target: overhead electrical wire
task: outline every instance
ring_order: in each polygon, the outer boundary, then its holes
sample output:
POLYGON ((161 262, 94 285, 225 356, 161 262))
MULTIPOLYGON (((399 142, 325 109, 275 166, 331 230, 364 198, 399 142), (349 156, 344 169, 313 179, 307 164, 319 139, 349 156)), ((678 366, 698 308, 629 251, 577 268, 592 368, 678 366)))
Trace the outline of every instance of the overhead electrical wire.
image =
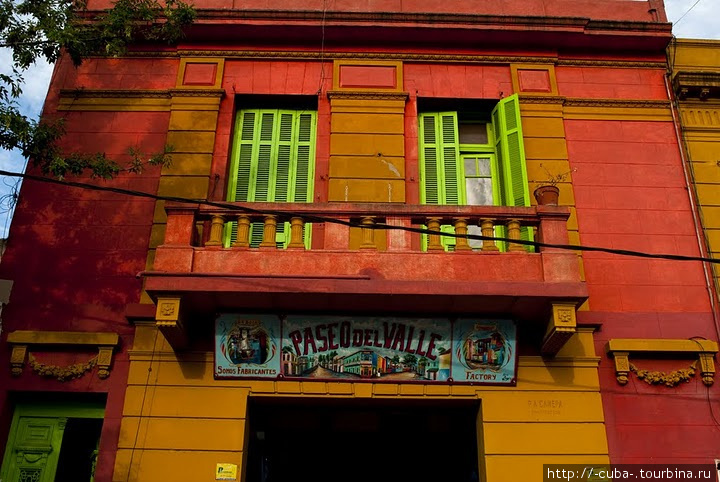
POLYGON ((701 0, 697 0, 690 8, 673 23, 673 26, 677 26, 683 18, 699 4, 701 0))
POLYGON ((529 246, 544 248, 552 248, 577 251, 598 252, 627 256, 682 261, 697 261, 720 264, 720 259, 706 258, 708 257, 657 253, 592 246, 548 243, 491 236, 486 236, 470 234, 462 235, 426 229, 377 223, 370 225, 364 225, 360 222, 348 221, 327 216, 314 215, 305 213, 301 214, 286 210, 259 210, 243 205, 221 202, 160 195, 144 192, 75 181, 69 181, 23 173, 0 170, 0 175, 15 177, 46 183, 95 191, 108 192, 136 197, 140 197, 162 201, 190 203, 258 215, 300 216, 308 221, 339 224, 351 227, 368 228, 378 230, 395 230, 446 237, 509 242, 529 246))

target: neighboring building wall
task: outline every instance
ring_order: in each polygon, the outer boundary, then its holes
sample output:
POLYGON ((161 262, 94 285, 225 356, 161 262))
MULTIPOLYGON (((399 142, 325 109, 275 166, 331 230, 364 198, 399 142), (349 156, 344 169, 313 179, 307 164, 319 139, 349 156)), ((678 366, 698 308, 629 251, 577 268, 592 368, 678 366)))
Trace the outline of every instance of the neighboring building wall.
MULTIPOLYGON (((115 350, 109 376, 101 380, 95 370, 81 378, 62 382, 34 374, 26 362, 22 376, 12 377, 9 369, 0 371, 0 433, 7 434, 13 405, 22 394, 29 394, 35 403, 43 400, 43 392, 69 392, 81 401, 84 393, 106 394, 107 398, 96 480, 109 480, 114 460, 128 370, 128 349, 132 347, 134 329, 126 318, 127 306, 139 302, 142 283, 135 275, 145 268, 154 204, 152 200, 71 188, 26 180, 23 185, 0 269, 3 278, 13 279, 17 290, 3 311, 3 340, 14 330, 30 330, 38 333, 38 339, 53 340, 51 332, 118 333, 121 342, 115 350)), ((121 161, 129 160, 128 148, 135 147, 146 153, 161 151, 165 145, 168 126, 168 110, 154 107, 158 99, 140 97, 123 89, 160 88, 173 86, 178 62, 159 59, 148 69, 142 61, 124 60, 88 60, 77 70, 68 58, 63 58, 57 65, 45 108, 54 117, 64 117, 66 134, 62 145, 72 152, 102 152, 121 161), (59 99, 60 89, 121 89, 113 96, 88 99, 72 95, 59 99)), ((87 361, 98 352, 70 343, 57 348, 30 345, 28 350, 39 362, 62 367, 87 361)), ((157 192, 160 168, 150 168, 142 174, 122 173, 103 185, 146 192, 157 192)), ((4 342, 0 348, 4 360, 9 359, 12 347, 4 342)), ((6 440, 4 435, 0 440, 0 451, 4 451, 6 440)), ((92 182, 87 176, 78 181, 92 182)))
MULTIPOLYGON (((668 48, 668 56, 673 75, 673 87, 679 112, 680 133, 687 158, 688 173, 694 186, 696 199, 708 250, 711 256, 717 258, 720 253, 720 41, 677 39, 668 48)), ((716 263, 713 268, 714 286, 719 287, 720 269, 716 263)))

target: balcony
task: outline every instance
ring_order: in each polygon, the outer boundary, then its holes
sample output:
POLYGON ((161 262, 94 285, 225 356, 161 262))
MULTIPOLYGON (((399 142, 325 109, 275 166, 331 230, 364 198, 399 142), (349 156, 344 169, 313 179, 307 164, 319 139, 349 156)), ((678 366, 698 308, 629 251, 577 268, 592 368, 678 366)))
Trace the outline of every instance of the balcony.
POLYGON ((182 203, 168 203, 165 243, 157 248, 153 271, 144 272, 146 290, 155 299, 170 297, 182 298, 185 309, 198 313, 233 310, 258 309, 278 311, 311 310, 394 312, 438 314, 461 313, 501 314, 519 319, 543 319, 556 301, 576 306, 587 298, 586 286, 581 280, 578 258, 574 251, 555 248, 539 248, 529 253, 522 244, 508 243, 507 249, 499 250, 494 241, 484 240, 481 247, 472 250, 464 238, 457 238, 455 251, 443 251, 439 235, 428 235, 426 250, 421 249, 421 234, 410 229, 426 226, 431 230, 440 229, 440 225, 452 226, 458 235, 466 234, 468 226, 481 226, 483 235, 493 236, 495 226, 505 226, 508 238, 519 239, 521 228, 528 226, 535 230, 535 240, 550 244, 568 244, 567 220, 570 214, 569 208, 552 206, 521 207, 471 206, 443 206, 367 203, 296 204, 286 203, 227 203, 227 207, 211 207, 182 203), (286 249, 277 249, 275 232, 278 224, 288 222, 290 242, 286 249), (238 222, 237 239, 231 247, 223 247, 222 234, 227 222, 238 222), (261 223, 263 241, 257 249, 249 247, 248 228, 251 223, 261 223), (302 240, 305 222, 312 222, 312 247, 307 250, 302 240), (324 221, 330 219, 353 224, 358 227, 324 221))

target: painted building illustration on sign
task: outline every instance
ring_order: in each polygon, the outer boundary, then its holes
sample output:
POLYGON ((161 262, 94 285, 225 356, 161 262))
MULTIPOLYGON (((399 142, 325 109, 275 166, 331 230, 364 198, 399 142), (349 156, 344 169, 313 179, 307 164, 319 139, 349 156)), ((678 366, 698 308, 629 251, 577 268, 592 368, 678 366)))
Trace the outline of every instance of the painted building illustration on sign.
POLYGON ((453 370, 457 381, 481 381, 506 382, 514 376, 514 352, 515 338, 514 325, 506 322, 494 321, 457 320, 454 326, 455 359, 457 363, 457 369, 453 370))
POLYGON ((216 375, 221 376, 250 375, 264 377, 274 377, 280 373, 280 363, 277 342, 280 335, 279 321, 276 317, 268 316, 244 316, 222 315, 216 321, 216 375))
POLYGON ((227 314, 219 317, 216 323, 216 377, 271 377, 275 376, 324 379, 359 379, 388 381, 498 383, 510 384, 514 382, 515 366, 515 323, 504 320, 467 320, 318 316, 294 315, 282 318, 270 316, 232 315, 227 314), (451 347, 454 342, 456 348, 454 356, 451 347), (280 356, 276 355, 279 346, 280 356))

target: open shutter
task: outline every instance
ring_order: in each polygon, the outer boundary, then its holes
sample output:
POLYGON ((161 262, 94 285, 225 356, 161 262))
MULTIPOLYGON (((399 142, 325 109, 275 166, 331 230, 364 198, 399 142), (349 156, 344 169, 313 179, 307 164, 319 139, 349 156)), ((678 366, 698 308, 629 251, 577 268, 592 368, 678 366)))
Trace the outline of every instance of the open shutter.
POLYGON ((420 114, 420 127, 419 131, 420 153, 420 197, 421 203, 435 205, 444 203, 442 197, 442 191, 440 183, 441 176, 439 172, 439 166, 442 162, 441 157, 441 151, 439 145, 439 137, 437 133, 437 127, 439 123, 439 115, 435 113, 420 114))
POLYGON ((451 112, 449 113, 440 113, 440 134, 442 153, 442 179, 444 194, 444 198, 441 204, 454 205, 459 205, 464 203, 464 176, 462 176, 462 167, 460 163, 460 149, 459 144, 457 112, 451 112))
MULTIPOLYGON (((273 160, 273 171, 275 175, 273 185, 272 194, 269 200, 273 202, 287 202, 291 200, 291 172, 293 164, 293 153, 295 122, 295 111, 279 111, 277 114, 277 120, 274 135, 274 145, 276 149, 276 155, 273 160)), ((283 248, 289 240, 289 223, 278 223, 276 231, 276 241, 278 248, 283 248)))
MULTIPOLYGON (((230 175, 227 197, 228 201, 246 202, 250 200, 250 189, 254 187, 254 180, 252 176, 253 166, 257 148, 256 122, 259 118, 257 111, 242 111, 237 114, 235 129, 236 134, 234 139, 231 158, 230 175)), ((237 222, 230 222, 226 226, 223 243, 227 247, 237 239, 237 222)))
MULTIPOLYGON (((530 202, 521 121, 518 95, 516 94, 499 101, 492 114, 493 121, 496 138, 496 151, 498 158, 498 190, 500 194, 500 204, 511 206, 530 206, 530 202)), ((521 240, 533 240, 532 229, 524 226, 521 230, 521 240)))
MULTIPOLYGON (((295 122, 296 128, 294 134, 294 145, 295 153, 293 167, 291 174, 290 200, 294 202, 313 202, 315 145, 316 133, 316 112, 302 112, 297 114, 295 122)), ((306 223, 304 227, 304 241, 307 249, 310 249, 310 240, 312 227, 310 223, 306 223)))
MULTIPOLYGON (((445 112, 443 113, 426 113, 420 115, 420 152, 421 202, 425 204, 456 205, 464 203, 464 195, 462 170, 459 145, 457 112, 445 112)), ((442 244, 449 250, 454 249, 455 239, 451 237, 442 237, 442 244)), ((455 229, 451 226, 441 226, 441 231, 453 233, 455 229)), ((427 237, 423 236, 423 247, 427 246, 427 237)))

